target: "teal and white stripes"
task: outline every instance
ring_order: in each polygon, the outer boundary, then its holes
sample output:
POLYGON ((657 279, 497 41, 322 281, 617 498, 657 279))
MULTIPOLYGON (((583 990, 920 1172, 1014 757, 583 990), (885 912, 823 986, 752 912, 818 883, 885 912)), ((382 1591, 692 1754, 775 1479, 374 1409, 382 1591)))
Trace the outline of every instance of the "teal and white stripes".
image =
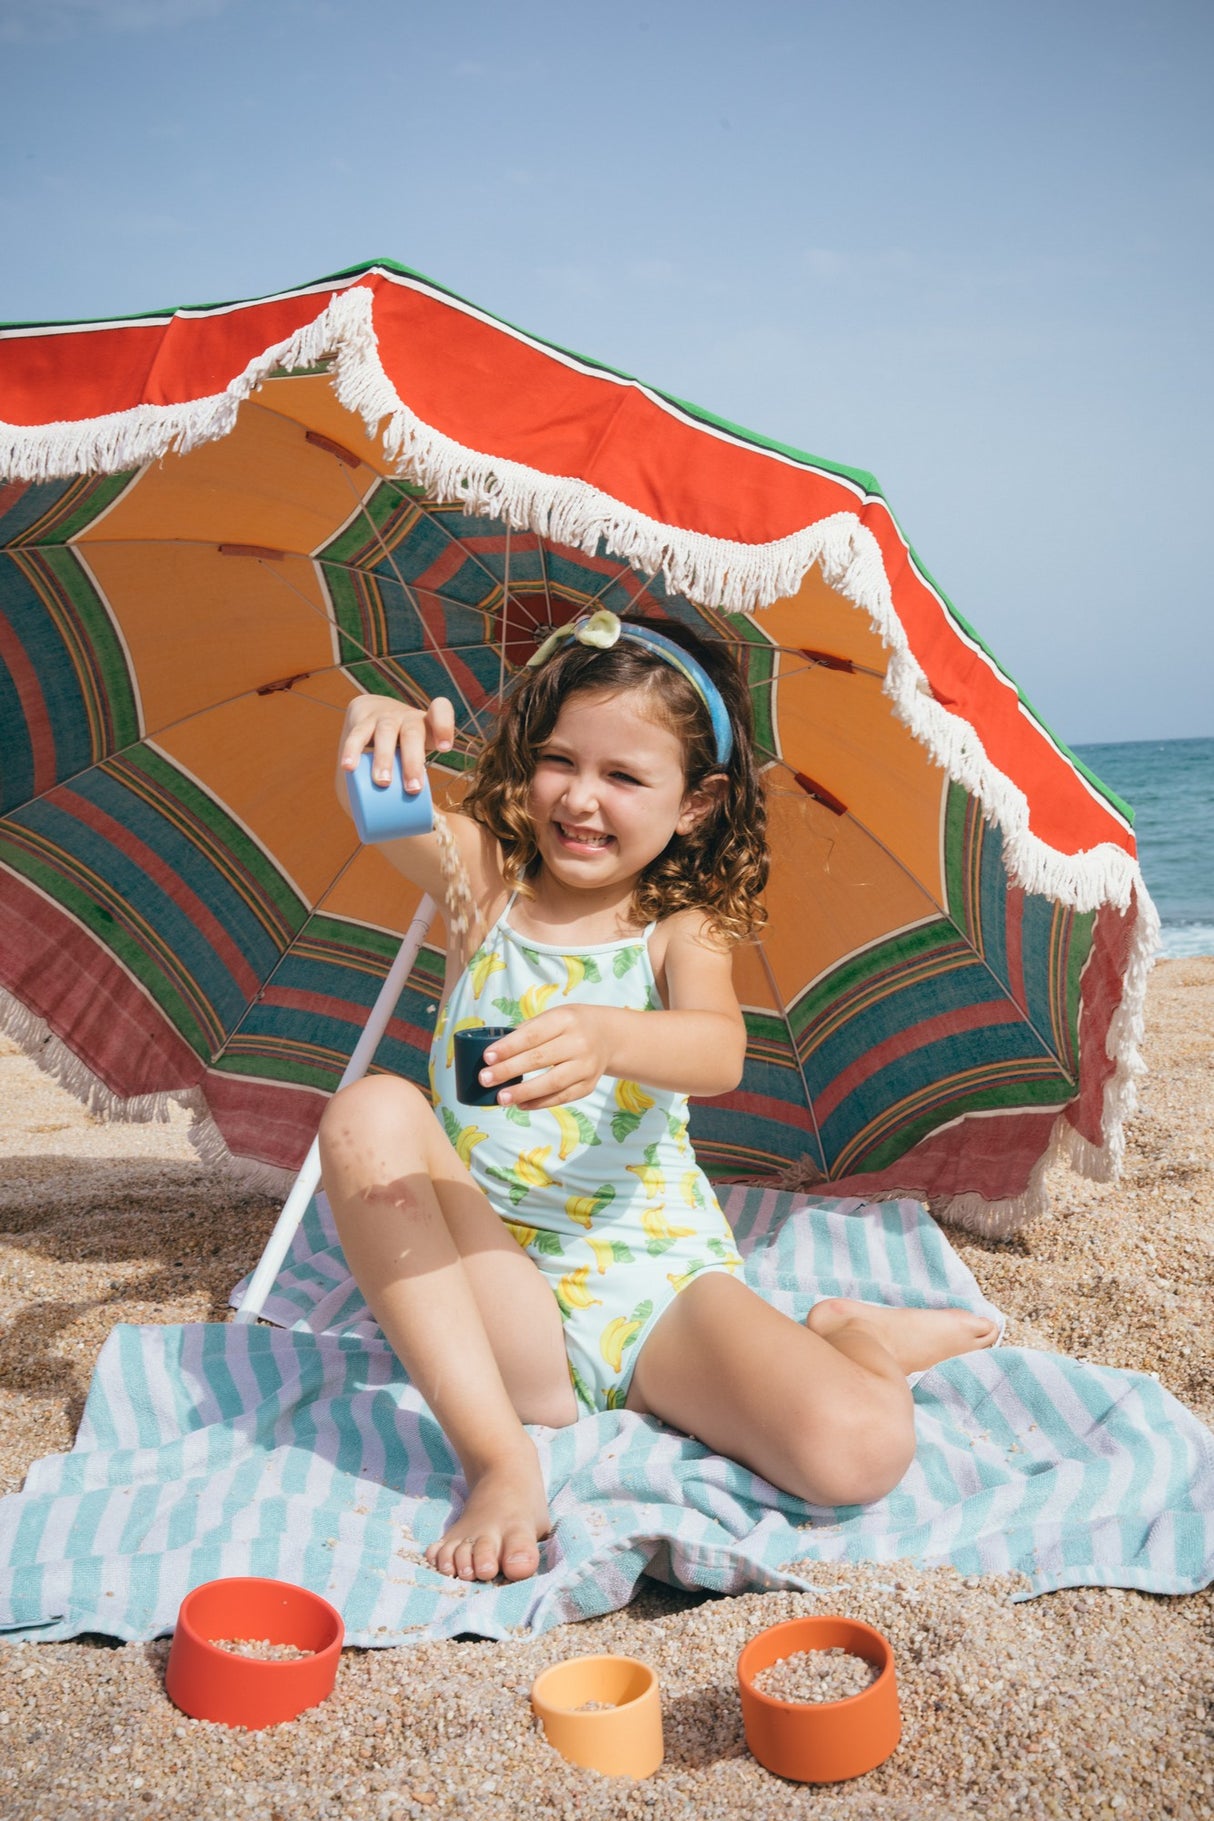
MULTIPOLYGON (((1186 1593, 1214 1575, 1214 1437, 1152 1378, 1008 1347, 952 1361, 922 1376, 915 1390, 919 1443, 915 1464, 895 1493, 870 1508, 815 1512, 698 1445, 630 1413, 599 1414, 563 1431, 537 1431, 557 1521, 535 1580, 508 1586, 454 1583, 431 1572, 421 1556, 461 1494, 457 1466, 437 1428, 380 1339, 327 1327, 367 1319, 317 1207, 275 1292, 273 1315, 294 1328, 211 1324, 115 1329, 101 1354, 74 1450, 36 1463, 22 1492, 0 1501, 0 1622, 11 1634, 54 1639, 90 1630, 135 1640, 170 1631, 186 1590, 214 1577, 255 1572, 311 1585, 342 1609, 350 1643, 369 1647, 467 1633, 501 1638, 520 1626, 535 1630, 621 1607, 645 1572, 719 1593, 812 1585, 814 1562, 910 1559, 982 1574, 1022 1571, 1036 1593, 1079 1582, 1186 1593)), ((737 1190, 727 1203, 752 1283, 797 1316, 817 1295, 839 1293, 988 1309, 967 1269, 918 1204, 815 1203, 770 1191, 737 1190)))

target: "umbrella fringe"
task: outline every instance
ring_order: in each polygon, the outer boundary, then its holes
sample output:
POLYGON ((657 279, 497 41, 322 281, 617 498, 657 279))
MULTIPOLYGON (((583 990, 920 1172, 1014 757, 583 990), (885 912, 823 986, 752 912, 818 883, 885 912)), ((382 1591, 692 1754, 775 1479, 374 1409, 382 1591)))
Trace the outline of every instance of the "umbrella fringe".
MULTIPOLYGON (((1044 1178, 1050 1166, 1061 1160, 1065 1143, 1059 1128, 1066 1123, 1060 1119, 1054 1130, 1048 1154, 1036 1164, 1024 1191, 1015 1197, 993 1202, 974 1192, 934 1197, 908 1182, 877 1188, 857 1185, 850 1180, 838 1183, 823 1179, 816 1172, 809 1175, 795 1162, 763 1182, 762 1187, 826 1198, 837 1196, 857 1203, 857 1212, 868 1206, 899 1200, 915 1200, 928 1209, 934 1219, 984 1237, 1007 1237, 1050 1206, 1044 1178)), ((1094 1147, 1088 1147, 1097 1159, 1105 1154, 1094 1147)), ((1083 1172, 1104 1179, 1101 1171, 1083 1172)))
POLYGON ((123 1097, 116 1094, 55 1034, 47 1022, 8 991, 0 987, 0 1031, 47 1074, 74 1095, 88 1113, 131 1124, 168 1123, 176 1106, 194 1115, 195 1120, 208 1114, 202 1090, 196 1087, 123 1097))
POLYGON ((1018 1196, 992 1201, 974 1191, 935 1197, 908 1183, 876 1189, 848 1182, 834 1183, 793 1164, 764 1182, 764 1186, 825 1197, 840 1193, 864 1206, 905 1199, 919 1201, 940 1222, 986 1238, 1006 1238, 1051 1207, 1046 1180, 1050 1168, 1068 1163, 1077 1173, 1099 1182, 1115 1179, 1124 1145, 1097 1147, 1076 1133, 1063 1116, 1055 1122, 1047 1151, 1034 1166, 1024 1190, 1018 1196), (1116 1167, 1110 1155, 1115 1148, 1119 1155, 1116 1167))
MULTIPOLYGON (((1064 1115, 1056 1120, 1047 1149, 1034 1167, 1022 1194, 994 1202, 972 1192, 927 1203, 934 1218, 980 1237, 1005 1239, 1040 1215, 1049 1212, 1052 1206, 1046 1180, 1051 1169, 1067 1165, 1078 1175, 1096 1182, 1116 1181, 1124 1156, 1124 1132, 1120 1116, 1109 1129, 1105 1145, 1097 1146, 1077 1132, 1064 1115)), ((1133 1111, 1135 1087, 1132 1078, 1128 1084, 1128 1100, 1123 1099, 1122 1113, 1133 1111)))
POLYGON ((37 426, 0 425, 0 473, 7 478, 40 482, 87 473, 114 473, 146 465, 170 453, 182 453, 225 436, 234 429, 240 404, 275 370, 313 366, 336 350, 348 350, 364 360, 376 348, 368 298, 366 309, 351 312, 346 295, 334 297, 312 322, 258 355, 218 393, 173 406, 144 404, 94 419, 37 426))
MULTIPOLYGON (((464 447, 423 422, 401 399, 379 359, 370 289, 356 284, 334 296, 312 322, 259 354, 221 392, 180 405, 146 405, 79 423, 0 427, 0 473, 14 479, 45 481, 86 472, 119 472, 220 439, 233 429, 240 405, 274 370, 295 370, 331 358, 335 395, 343 406, 361 417, 370 435, 379 435, 394 466, 442 499, 591 553, 602 543, 641 573, 662 577, 671 591, 701 603, 749 613, 794 591, 810 568, 820 561, 826 573, 855 567, 883 574, 876 543, 858 554, 853 516, 843 512, 767 545, 751 546, 665 525, 578 479, 551 475, 464 447)), ((638 387, 658 408, 670 408, 659 395, 638 387)))
POLYGON ((932 1216, 943 1223, 984 1238, 1006 1239, 1035 1218, 1049 1210, 1050 1204, 1045 1178, 1050 1163, 1056 1161, 1052 1150, 1036 1165, 1025 1191, 1019 1196, 996 1202, 987 1201, 979 1194, 963 1194, 941 1202, 929 1201, 927 1205, 932 1216))
MULTIPOLYGON (((1135 894, 1146 913, 1152 948, 1158 947, 1158 923, 1137 861, 1113 842, 1074 855, 1063 854, 1032 833, 1027 796, 990 759, 974 726, 935 699, 928 676, 913 654, 896 608, 879 544, 869 528, 842 514, 848 528, 845 534, 836 533, 818 559, 826 583, 865 613, 890 654, 884 687, 898 717, 939 766, 978 803, 986 819, 999 828, 1003 838, 1005 864, 1013 882, 1030 894, 1047 896, 1082 913, 1108 904, 1125 911, 1135 894)), ((1054 739, 1041 727, 1039 736, 1057 749, 1054 739)))
POLYGON ((176 1108, 192 1116, 183 1134, 205 1167, 225 1173, 240 1189, 277 1195, 288 1192, 298 1173, 232 1154, 213 1117, 201 1086, 123 1097, 113 1091, 55 1035, 46 1021, 0 987, 0 1033, 15 1043, 21 1052, 80 1102, 88 1114, 127 1124, 169 1123, 176 1108))
MULTIPOLYGON (((1094 911, 1107 904, 1124 911, 1136 893, 1141 907, 1150 902, 1137 860, 1112 842, 1075 854, 1062 854, 1032 833, 1029 824, 1029 804, 1024 794, 988 757, 977 733, 969 723, 933 701, 925 674, 907 650, 900 651, 881 620, 874 616, 875 628, 893 649, 885 686, 897 714, 938 765, 978 803, 986 819, 999 828, 1003 839, 1005 864, 1011 880, 1028 893, 1046 896, 1079 912, 1094 911)), ((897 623, 891 601, 888 615, 897 623)))
POLYGON ((256 1159, 234 1155, 208 1109, 203 1108, 186 1134, 201 1163, 211 1169, 223 1171, 234 1186, 248 1193, 262 1193, 276 1197, 286 1196, 300 1174, 256 1159))
MULTIPOLYGON (((855 564, 854 517, 842 512, 780 540, 756 547, 670 526, 626 505, 581 479, 546 474, 519 463, 471 449, 427 424, 401 399, 379 360, 368 291, 353 291, 334 301, 327 313, 342 337, 334 351, 334 387, 339 403, 362 418, 370 434, 380 433, 385 451, 398 470, 441 500, 457 504, 474 515, 499 517, 511 526, 594 555, 601 545, 642 574, 661 577, 669 591, 701 604, 747 613, 793 593, 811 567, 855 564)), ((657 408, 669 408, 659 395, 637 387, 657 408)), ((871 569, 871 552, 865 551, 861 562, 871 569)))

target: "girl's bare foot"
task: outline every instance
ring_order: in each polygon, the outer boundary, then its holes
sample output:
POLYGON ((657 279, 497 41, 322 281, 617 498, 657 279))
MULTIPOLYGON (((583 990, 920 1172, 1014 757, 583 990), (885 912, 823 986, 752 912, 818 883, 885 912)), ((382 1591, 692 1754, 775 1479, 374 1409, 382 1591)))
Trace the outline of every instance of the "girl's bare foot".
POLYGON ((533 1448, 529 1453, 491 1464, 479 1476, 469 1476, 469 1495, 457 1519, 438 1542, 427 1547, 426 1558, 438 1572, 460 1579, 490 1581, 500 1574, 512 1582, 535 1574, 539 1561, 538 1541, 549 1534, 551 1523, 544 1484, 533 1448))
POLYGON ((891 1354, 904 1374, 920 1373, 948 1358, 993 1346, 999 1332, 995 1321, 962 1309, 927 1309, 894 1307, 845 1298, 827 1298, 814 1305, 806 1319, 808 1329, 828 1339, 853 1323, 867 1329, 891 1354))

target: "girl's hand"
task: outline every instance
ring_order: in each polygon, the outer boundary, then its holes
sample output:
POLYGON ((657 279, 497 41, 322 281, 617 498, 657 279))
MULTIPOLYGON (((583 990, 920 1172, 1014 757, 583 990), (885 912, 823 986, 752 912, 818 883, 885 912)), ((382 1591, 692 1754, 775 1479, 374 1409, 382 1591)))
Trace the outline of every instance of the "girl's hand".
POLYGON ((486 1066, 481 1075, 482 1086, 494 1086, 537 1070, 544 1072, 502 1091, 498 1103, 536 1109, 567 1104, 588 1095, 608 1070, 610 1024, 618 1012, 611 1008, 574 1004, 548 1010, 526 1021, 484 1053, 486 1066))
POLYGON ((352 700, 347 709, 339 747, 338 768, 352 773, 364 751, 371 748, 373 777, 382 784, 390 780, 394 752, 399 749, 406 791, 415 792, 422 787, 426 750, 448 751, 454 740, 454 710, 448 698, 436 697, 424 711, 391 697, 360 695, 352 700))

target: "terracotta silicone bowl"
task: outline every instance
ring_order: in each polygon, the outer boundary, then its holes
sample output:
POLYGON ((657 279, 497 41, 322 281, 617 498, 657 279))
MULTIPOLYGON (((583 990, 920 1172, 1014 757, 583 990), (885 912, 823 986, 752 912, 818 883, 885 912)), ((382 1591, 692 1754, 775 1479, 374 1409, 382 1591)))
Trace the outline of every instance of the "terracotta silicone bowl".
POLYGON ((292 1719, 325 1699, 333 1689, 345 1630, 340 1614, 320 1596, 290 1583, 252 1577, 234 1577, 206 1583, 189 1592, 180 1606, 166 1670, 166 1692, 177 1707, 191 1716, 255 1730, 292 1719), (216 1639, 263 1639, 275 1645, 293 1645, 312 1654, 287 1660, 263 1660, 220 1648, 216 1639))
POLYGON ((892 1649, 883 1634, 861 1622, 830 1614, 789 1621, 766 1629, 750 1641, 739 1655, 737 1671, 747 1745, 754 1757, 768 1770, 786 1779, 815 1783, 835 1782, 863 1775, 886 1760, 900 1741, 901 1725, 892 1649), (834 1648, 865 1658, 879 1670, 875 1680, 863 1692, 842 1700, 790 1702, 767 1695, 754 1686, 755 1676, 779 1660, 806 1651, 834 1648))
POLYGON ((531 1689, 531 1703, 550 1743, 571 1763, 607 1774, 643 1778, 655 1772, 662 1762, 664 1752, 658 1681, 654 1669, 634 1659, 612 1655, 591 1655, 564 1661, 539 1674, 531 1689), (586 1710, 589 1703, 603 1704, 586 1710))

